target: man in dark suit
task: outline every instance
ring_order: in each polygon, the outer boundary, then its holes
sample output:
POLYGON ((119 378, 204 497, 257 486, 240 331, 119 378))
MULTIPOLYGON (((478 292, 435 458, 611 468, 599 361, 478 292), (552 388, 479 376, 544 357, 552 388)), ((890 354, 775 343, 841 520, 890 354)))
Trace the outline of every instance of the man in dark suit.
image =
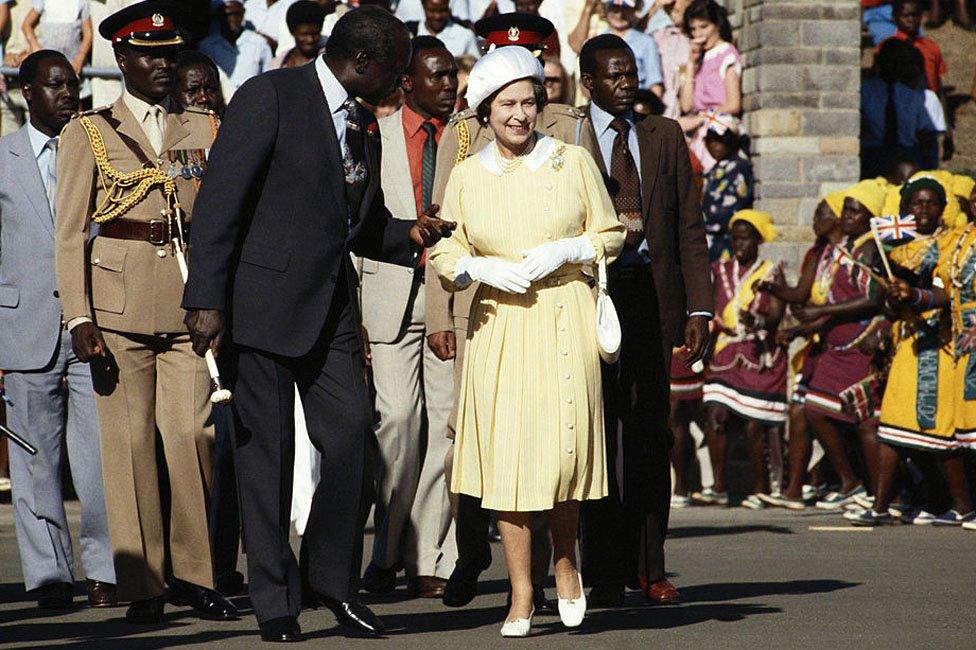
POLYGON ((219 345, 226 325, 232 343, 223 358, 235 392, 235 460, 242 501, 251 598, 264 640, 293 641, 302 637, 296 620, 302 604, 328 606, 343 625, 368 634, 382 634, 383 624, 356 597, 369 479, 365 466, 367 442, 372 436, 372 408, 367 390, 354 273, 348 253, 409 266, 417 263, 421 246, 430 245, 454 227, 433 217, 435 205, 415 221, 394 220, 386 209, 380 182, 380 140, 375 118, 355 102, 356 96, 375 104, 392 92, 410 57, 409 33, 390 13, 369 7, 350 11, 337 22, 325 53, 312 65, 278 70, 246 81, 227 108, 196 207, 198 218, 191 233, 191 272, 183 301, 197 354, 219 345), (294 440, 294 384, 301 394, 310 438, 322 455, 322 475, 312 502, 298 565, 288 543, 294 440))
POLYGON ((582 573, 593 587, 588 600, 593 607, 622 604, 625 585, 638 581, 649 600, 655 603, 677 602, 679 592, 665 579, 664 550, 670 503, 669 449, 673 438, 668 425, 669 390, 668 373, 672 346, 683 342, 689 351, 689 365, 703 358, 707 347, 708 324, 712 316, 712 294, 702 215, 685 139, 676 121, 652 115, 636 122, 633 109, 638 84, 637 66, 632 52, 621 38, 608 34, 587 41, 580 53, 581 81, 590 93, 589 117, 601 152, 597 158, 621 221, 627 228, 627 239, 621 255, 609 268, 609 290, 619 315, 623 335, 620 359, 612 366, 604 366, 609 497, 581 504, 582 573))

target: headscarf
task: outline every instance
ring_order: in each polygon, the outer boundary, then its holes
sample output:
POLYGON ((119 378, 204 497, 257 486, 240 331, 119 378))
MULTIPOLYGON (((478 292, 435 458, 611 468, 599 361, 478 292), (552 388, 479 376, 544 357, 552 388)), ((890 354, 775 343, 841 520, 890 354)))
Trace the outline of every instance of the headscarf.
POLYGON ((762 239, 763 243, 769 243, 775 240, 777 235, 777 230, 773 224, 771 215, 767 212, 751 209, 744 209, 735 213, 730 220, 729 225, 730 232, 732 227, 737 221, 742 221, 750 224, 757 230, 762 239))
POLYGON ((954 174, 952 177, 952 193, 957 196, 962 197, 968 200, 973 191, 974 187, 976 187, 976 180, 969 176, 960 174, 954 174))
POLYGON ((882 184, 878 179, 866 179, 848 188, 844 192, 844 197, 856 200, 870 212, 874 216, 881 216, 885 201, 885 196, 887 191, 886 184, 882 184))
POLYGON ((946 190, 944 186, 931 176, 922 176, 920 177, 911 179, 901 186, 899 193, 902 201, 906 201, 917 191, 925 188, 930 189, 938 195, 943 203, 947 202, 946 190))
POLYGON ((828 205, 836 218, 840 217, 842 212, 845 195, 846 190, 842 189, 840 190, 836 190, 825 195, 824 200, 828 205))
POLYGON ((540 83, 544 82, 544 70, 539 60, 523 47, 500 47, 484 55, 473 67, 469 76, 466 97, 469 106, 475 109, 487 98, 495 92, 512 82, 521 79, 530 78, 540 83))
POLYGON ((925 170, 914 173, 905 184, 907 185, 920 179, 931 179, 939 184, 946 199, 946 206, 942 215, 942 223, 949 228, 954 228, 965 224, 967 220, 959 205, 959 201, 955 199, 953 189, 954 174, 944 170, 925 170))

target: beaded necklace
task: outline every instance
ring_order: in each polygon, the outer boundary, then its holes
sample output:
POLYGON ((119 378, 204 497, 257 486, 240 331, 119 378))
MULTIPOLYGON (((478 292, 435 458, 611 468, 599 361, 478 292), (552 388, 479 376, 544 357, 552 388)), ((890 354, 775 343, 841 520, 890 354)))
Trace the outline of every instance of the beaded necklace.
MULTIPOLYGON (((746 272, 740 276, 740 267, 737 259, 733 259, 732 264, 732 273, 733 277, 731 282, 728 276, 727 266, 724 264, 719 265, 720 275, 722 282, 724 291, 728 300, 733 306, 733 313, 738 315, 742 309, 741 302, 741 286, 743 281, 753 275, 762 263, 762 260, 756 259, 746 272)), ((738 329, 738 317, 736 326, 738 329)))
POLYGON ((970 264, 970 269, 967 275, 962 277, 963 267, 970 257, 976 244, 976 238, 969 238, 973 228, 973 224, 967 224, 965 229, 956 242, 953 252, 950 258, 948 273, 950 280, 954 287, 959 289, 972 282, 973 278, 976 273, 976 264, 970 264), (960 255, 963 245, 969 239, 969 243, 963 256, 960 255))

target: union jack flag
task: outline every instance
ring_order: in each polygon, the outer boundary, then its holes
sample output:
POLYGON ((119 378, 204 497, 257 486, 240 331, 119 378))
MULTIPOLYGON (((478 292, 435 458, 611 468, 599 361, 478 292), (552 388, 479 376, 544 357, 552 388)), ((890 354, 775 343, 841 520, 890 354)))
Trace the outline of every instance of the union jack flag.
POLYGON ((871 218, 871 227, 877 233, 881 240, 888 242, 898 241, 908 239, 915 239, 917 236, 917 228, 915 216, 910 214, 908 215, 890 215, 871 218))

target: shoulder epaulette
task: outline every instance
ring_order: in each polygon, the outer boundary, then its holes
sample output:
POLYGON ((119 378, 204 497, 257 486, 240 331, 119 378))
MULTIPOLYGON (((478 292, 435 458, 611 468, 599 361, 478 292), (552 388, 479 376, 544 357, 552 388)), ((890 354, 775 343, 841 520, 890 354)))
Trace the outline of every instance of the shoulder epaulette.
POLYGON ((470 119, 476 119, 477 115, 475 109, 469 107, 453 115, 448 122, 448 126, 453 126, 460 122, 470 119))
POLYGON ((212 109, 189 105, 182 107, 182 110, 186 112, 196 113, 211 116, 209 115, 218 116, 212 109))
POLYGON ((570 105, 557 103, 548 104, 548 105, 552 111, 558 114, 568 116, 578 120, 583 119, 586 115, 586 113, 580 109, 570 105))
POLYGON ((109 111, 112 107, 112 105, 105 105, 80 112, 72 116, 72 120, 80 117, 85 116, 93 115, 109 111))

